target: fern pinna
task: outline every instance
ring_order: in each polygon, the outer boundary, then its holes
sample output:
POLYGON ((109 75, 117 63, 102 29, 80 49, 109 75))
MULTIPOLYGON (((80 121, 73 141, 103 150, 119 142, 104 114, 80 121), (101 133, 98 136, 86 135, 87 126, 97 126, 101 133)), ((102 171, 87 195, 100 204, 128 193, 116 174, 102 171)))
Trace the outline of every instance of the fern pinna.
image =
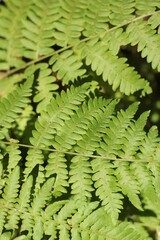
POLYGON ((150 124, 148 120, 151 111, 141 111, 142 99, 153 91, 153 82, 134 65, 126 53, 128 49, 135 52, 139 58, 145 58, 146 64, 157 73, 160 71, 159 59, 160 7, 160 1, 126 0, 96 0, 92 1, 76 0, 72 1, 66 0, 27 0, 3 0, 0 5, 0 159, 0 240, 7 239, 60 240, 64 239, 81 240, 140 240, 159 239, 160 201, 160 139, 157 127, 150 124))

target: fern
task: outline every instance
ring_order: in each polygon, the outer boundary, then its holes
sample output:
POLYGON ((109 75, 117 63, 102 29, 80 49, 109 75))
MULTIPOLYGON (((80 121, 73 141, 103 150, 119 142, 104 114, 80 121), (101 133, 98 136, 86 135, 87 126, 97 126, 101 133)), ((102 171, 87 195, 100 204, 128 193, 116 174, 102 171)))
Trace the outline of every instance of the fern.
MULTIPOLYGON (((148 103, 155 100, 149 96, 159 85, 156 81, 155 74, 159 74, 160 68, 159 36, 160 30, 160 1, 129 0, 131 1, 89 0, 60 1, 34 0, 25 1, 17 0, 5 0, 0 2, 0 164, 0 239, 34 240, 45 239, 55 240, 60 239, 95 240, 140 240, 159 239, 160 199, 160 150, 159 125, 153 126, 150 116, 153 111, 148 103), (131 56, 136 57, 136 62, 131 56), (152 224, 147 223, 152 220, 152 224)), ((157 100, 152 106, 158 106, 157 100)))

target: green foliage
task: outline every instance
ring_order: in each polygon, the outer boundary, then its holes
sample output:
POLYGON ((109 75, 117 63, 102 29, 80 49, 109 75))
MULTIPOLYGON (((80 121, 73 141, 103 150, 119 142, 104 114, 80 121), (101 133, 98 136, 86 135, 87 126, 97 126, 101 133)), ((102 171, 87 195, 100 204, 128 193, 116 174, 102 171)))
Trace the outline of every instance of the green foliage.
POLYGON ((0 239, 33 240, 47 239, 54 240, 68 239, 79 240, 140 240, 159 239, 160 209, 160 140, 157 126, 148 126, 148 118, 151 111, 140 111, 144 95, 147 99, 154 89, 153 81, 142 74, 126 53, 129 49, 145 60, 157 74, 160 70, 160 52, 159 48, 160 20, 160 5, 159 1, 132 0, 128 1, 122 0, 115 1, 107 0, 63 0, 59 1, 37 0, 5 0, 0 2, 0 154, 0 239), (121 101, 115 98, 120 95, 121 101))

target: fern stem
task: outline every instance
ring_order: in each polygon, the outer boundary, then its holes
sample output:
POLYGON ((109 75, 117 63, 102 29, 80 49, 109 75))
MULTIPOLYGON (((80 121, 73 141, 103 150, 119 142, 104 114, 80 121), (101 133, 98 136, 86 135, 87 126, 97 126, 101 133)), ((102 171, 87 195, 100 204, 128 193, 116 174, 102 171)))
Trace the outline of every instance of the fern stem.
MULTIPOLYGON (((37 148, 31 145, 16 143, 13 144, 16 145, 20 147, 28 148, 33 149, 38 149, 44 151, 53 152, 57 152, 70 155, 73 156, 78 156, 92 158, 92 159, 95 158, 103 160, 112 161, 117 161, 132 162, 152 162, 153 164, 154 160, 153 159, 150 161, 151 160, 136 159, 132 159, 118 158, 114 158, 112 157, 108 158, 104 156, 94 155, 94 154, 92 155, 82 154, 74 152, 64 151, 59 150, 50 148, 37 148)), ((12 144, 9 140, 9 142, 4 141, 0 141, 0 143, 9 145, 12 144)))

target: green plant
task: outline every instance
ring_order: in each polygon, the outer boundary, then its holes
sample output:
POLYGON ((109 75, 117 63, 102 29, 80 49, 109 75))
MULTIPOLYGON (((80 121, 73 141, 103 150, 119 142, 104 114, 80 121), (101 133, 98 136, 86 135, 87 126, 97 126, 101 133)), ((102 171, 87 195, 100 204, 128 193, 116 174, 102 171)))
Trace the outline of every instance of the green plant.
POLYGON ((132 0, 128 1, 122 0, 72 0, 5 0, 0 2, 0 152, 0 239, 29 239, 38 240, 42 239, 105 240, 140 240, 159 239, 160 203, 160 140, 157 127, 147 121, 150 111, 143 111, 144 106, 154 90, 155 76, 160 70, 160 1, 132 0), (146 69, 147 74, 152 69, 151 78, 143 78, 141 73, 146 69), (130 56, 132 52, 141 59, 137 65, 130 56))

